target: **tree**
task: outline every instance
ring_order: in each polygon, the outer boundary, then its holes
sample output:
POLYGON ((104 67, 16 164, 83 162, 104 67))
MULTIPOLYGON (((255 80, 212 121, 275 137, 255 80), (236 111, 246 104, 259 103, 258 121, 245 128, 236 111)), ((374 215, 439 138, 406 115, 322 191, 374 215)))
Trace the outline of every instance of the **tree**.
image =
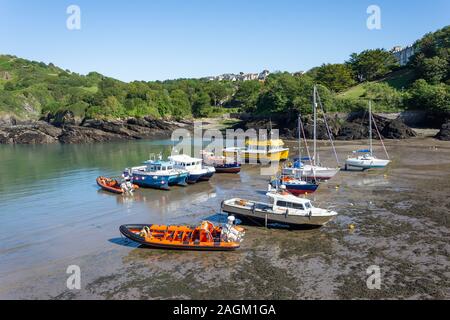
POLYGON ((322 66, 317 68, 314 70, 315 78, 317 82, 326 86, 331 90, 335 92, 340 92, 356 84, 352 70, 348 65, 342 64, 323 64, 322 66))
POLYGON ((435 85, 429 84, 423 79, 418 79, 412 86, 409 91, 410 98, 409 103, 410 107, 420 109, 439 111, 443 111, 446 112, 450 111, 450 86, 442 83, 435 85))
POLYGON ((375 101, 378 111, 382 111, 397 110, 403 107, 403 96, 401 92, 392 87, 386 83, 368 83, 364 85, 365 92, 364 97, 370 100, 375 101))
POLYGON ((207 93, 202 91, 202 92, 195 94, 193 98, 192 112, 195 117, 204 117, 208 116, 211 107, 210 102, 211 101, 210 97, 207 93))
POLYGON ((179 119, 186 116, 191 116, 192 114, 191 105, 187 95, 184 91, 180 89, 175 89, 177 90, 172 91, 170 95, 171 96, 172 110, 172 115, 177 118, 179 119))
POLYGON ((448 71, 448 64, 447 60, 436 56, 432 58, 423 58, 418 61, 418 70, 419 77, 424 79, 432 84, 437 84, 445 79, 447 75, 448 71))
POLYGON ((256 81, 247 81, 240 83, 240 84, 233 98, 233 104, 240 108, 246 112, 254 112, 256 109, 257 100, 261 90, 262 86, 261 82, 254 80, 256 81))
POLYGON ((385 75, 391 71, 398 66, 398 62, 392 53, 388 52, 383 49, 376 49, 374 50, 365 50, 359 54, 353 53, 351 56, 349 61, 347 62, 353 70, 357 78, 357 80, 361 82, 366 81, 372 81, 381 77, 385 75))

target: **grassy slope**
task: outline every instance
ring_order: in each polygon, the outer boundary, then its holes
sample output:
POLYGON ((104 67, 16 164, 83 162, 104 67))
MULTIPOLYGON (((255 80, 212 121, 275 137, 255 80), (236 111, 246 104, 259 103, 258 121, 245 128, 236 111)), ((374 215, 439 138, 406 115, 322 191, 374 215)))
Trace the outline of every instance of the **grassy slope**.
MULTIPOLYGON (((55 66, 43 64, 22 59, 7 55, 0 55, 0 114, 12 114, 19 118, 31 118, 38 117, 44 105, 54 101, 47 85, 52 84, 64 88, 62 81, 65 79, 75 79, 78 75, 66 72, 62 69, 55 66), (5 85, 8 81, 16 85, 22 82, 26 82, 25 86, 9 91, 4 90, 5 85), (3 79, 6 73, 12 78, 8 80, 3 79)), ((84 87, 82 86, 75 88, 90 93, 95 93, 99 90, 95 84, 84 87)))
MULTIPOLYGON (((400 90, 408 88, 411 84, 414 78, 413 70, 409 69, 402 69, 391 73, 384 78, 373 82, 376 83, 386 83, 395 89, 400 90)), ((359 84, 339 94, 338 97, 342 98, 355 99, 359 98, 365 95, 365 91, 364 84, 359 84)))

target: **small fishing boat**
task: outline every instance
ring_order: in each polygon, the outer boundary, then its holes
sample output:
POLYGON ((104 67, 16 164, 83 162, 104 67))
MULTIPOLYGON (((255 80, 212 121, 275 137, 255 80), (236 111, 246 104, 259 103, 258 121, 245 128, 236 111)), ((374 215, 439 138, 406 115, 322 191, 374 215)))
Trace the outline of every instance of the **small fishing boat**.
POLYGON ((216 171, 214 167, 210 166, 205 166, 202 164, 203 160, 201 159, 191 157, 187 155, 175 155, 168 158, 173 164, 175 168, 185 170, 189 173, 187 180, 187 183, 191 184, 195 183, 199 181, 208 181, 213 176, 216 171))
POLYGON ((370 147, 369 149, 361 150, 354 151, 352 156, 349 156, 345 163, 345 170, 354 169, 354 168, 363 170, 363 171, 371 169, 380 169, 384 168, 392 161, 389 160, 389 155, 384 145, 381 134, 379 132, 372 114, 372 106, 370 101, 369 103, 369 143, 370 147), (388 159, 380 159, 374 156, 373 152, 372 133, 372 124, 374 125, 379 137, 385 153, 388 159))
POLYGON ((310 200, 303 198, 299 198, 284 191, 285 192, 269 192, 265 195, 269 198, 270 203, 266 203, 236 198, 224 201, 222 207, 223 212, 234 215, 241 220, 258 224, 263 224, 265 225, 274 223, 287 225, 293 227, 311 226, 312 227, 320 227, 325 225, 337 215, 336 212, 324 209, 316 208, 313 206, 310 200))
POLYGON ((297 178, 290 176, 283 176, 279 179, 272 180, 271 185, 276 188, 279 186, 285 186, 286 190, 296 196, 314 193, 318 189, 319 185, 315 180, 306 180, 301 178, 297 178))
POLYGON ((131 192, 134 190, 140 188, 135 184, 131 184, 130 182, 126 181, 120 184, 117 180, 101 176, 96 179, 97 185, 101 187, 104 190, 112 193, 119 194, 123 194, 127 192, 131 192))
POLYGON ((216 226, 208 221, 203 221, 198 227, 184 226, 148 225, 121 225, 120 232, 129 239, 145 246, 163 249, 192 250, 223 251, 235 250, 239 248, 245 234, 244 229, 234 225, 234 217, 229 217, 228 222, 224 227, 216 226))
POLYGON ((202 151, 201 155, 205 164, 210 165, 214 167, 216 171, 216 173, 230 173, 235 174, 240 172, 241 170, 241 164, 233 159, 233 158, 222 156, 216 156, 212 153, 210 152, 202 151))
POLYGON ((189 173, 187 170, 179 169, 174 168, 174 164, 170 162, 157 160, 150 160, 145 162, 144 161, 144 166, 129 168, 131 169, 126 169, 124 174, 128 172, 133 182, 134 183, 142 187, 169 190, 172 185, 186 186, 189 173))

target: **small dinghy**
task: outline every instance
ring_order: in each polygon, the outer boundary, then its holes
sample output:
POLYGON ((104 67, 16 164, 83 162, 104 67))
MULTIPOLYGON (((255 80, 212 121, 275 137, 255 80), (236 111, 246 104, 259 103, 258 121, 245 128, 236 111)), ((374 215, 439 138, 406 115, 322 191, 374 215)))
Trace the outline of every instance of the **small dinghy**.
POLYGON ((145 246, 163 249, 192 250, 215 251, 229 251, 238 249, 245 233, 243 228, 234 225, 234 217, 229 217, 227 224, 223 227, 215 226, 209 221, 203 221, 198 227, 182 226, 150 225, 121 225, 120 232, 127 238, 145 246))
POLYGON ((104 190, 112 193, 119 194, 123 194, 127 192, 131 192, 139 188, 137 185, 132 184, 128 182, 125 182, 121 184, 116 180, 100 176, 96 180, 97 184, 104 190))

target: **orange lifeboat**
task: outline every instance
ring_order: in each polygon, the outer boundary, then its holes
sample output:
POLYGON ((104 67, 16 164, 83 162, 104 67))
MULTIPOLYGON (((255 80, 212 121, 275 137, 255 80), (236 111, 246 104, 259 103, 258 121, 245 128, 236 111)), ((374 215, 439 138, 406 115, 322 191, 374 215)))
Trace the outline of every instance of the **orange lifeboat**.
POLYGON ((204 221, 198 227, 182 226, 150 225, 121 225, 120 232, 127 238, 145 246, 164 249, 191 250, 222 251, 231 251, 239 248, 244 234, 244 229, 240 227, 228 225, 224 227, 214 226, 210 221, 204 221))
MULTIPOLYGON (((114 193, 118 194, 122 194, 126 192, 125 191, 117 180, 104 177, 101 176, 96 179, 97 185, 101 187, 103 190, 114 193)), ((140 188, 138 186, 133 184, 133 190, 140 188)))

